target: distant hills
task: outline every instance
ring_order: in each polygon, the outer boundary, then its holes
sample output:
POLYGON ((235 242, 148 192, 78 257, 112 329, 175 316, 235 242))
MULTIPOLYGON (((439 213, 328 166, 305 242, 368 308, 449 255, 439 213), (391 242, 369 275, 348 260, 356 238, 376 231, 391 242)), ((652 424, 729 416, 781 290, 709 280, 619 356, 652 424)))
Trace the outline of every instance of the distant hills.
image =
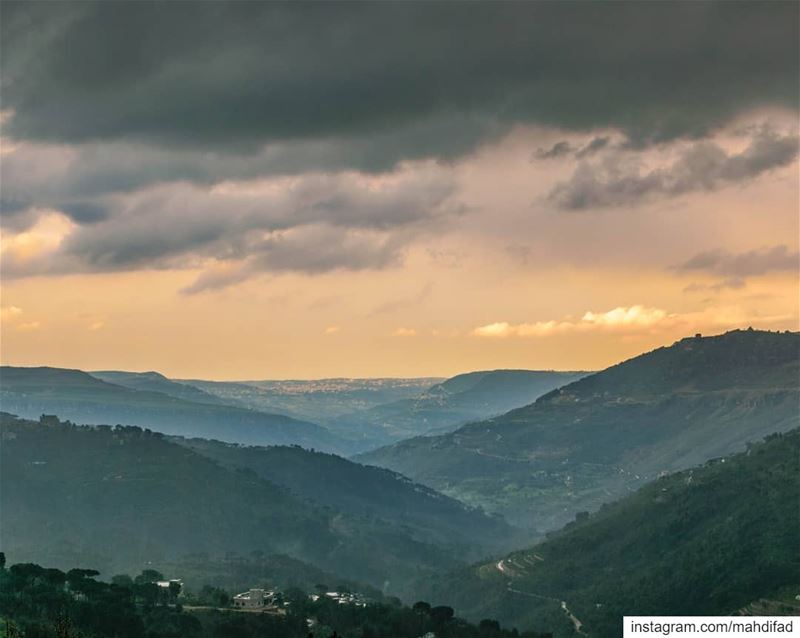
POLYGON ((419 378, 370 378, 366 379, 338 378, 311 380, 258 380, 234 382, 198 380, 175 380, 182 384, 196 387, 229 403, 243 406, 262 411, 279 413, 318 423, 323 423, 344 415, 353 413, 386 403, 416 396, 443 379, 423 377, 419 378))
POLYGON ((90 371, 89 375, 112 384, 140 391, 159 392, 177 398, 200 403, 208 403, 218 405, 231 405, 239 407, 246 407, 233 401, 228 401, 189 384, 174 381, 155 371, 143 372, 109 371, 90 371))
MULTIPOLYGON (((110 383, 78 370, 45 367, 31 368, 4 366, 0 370, 0 404, 3 410, 27 418, 37 419, 42 413, 58 415, 62 419, 84 424, 125 424, 142 426, 166 433, 188 436, 210 437, 235 442, 264 445, 277 444, 297 444, 306 447, 334 451, 347 451, 347 443, 321 426, 278 414, 271 414, 215 403, 213 397, 206 401, 198 389, 188 388, 181 391, 183 398, 173 395, 175 383, 150 375, 138 375, 140 389, 110 383), (170 395, 152 388, 171 388, 170 395)), ((133 382, 130 376, 124 380, 119 373, 103 373, 108 378, 124 381, 129 386, 133 382)))
POLYGON ((541 397, 535 403, 489 420, 473 423, 445 435, 415 438, 356 457, 361 461, 387 467, 462 500, 505 515, 511 522, 545 531, 560 527, 581 510, 594 510, 663 473, 683 469, 745 448, 746 443, 797 426, 800 395, 800 334, 741 330, 714 337, 692 337, 653 351, 581 379, 541 397))
POLYGON ((319 423, 349 441, 353 452, 361 452, 422 434, 450 431, 470 421, 487 418, 530 403, 543 394, 584 376, 585 372, 535 371, 523 370, 494 370, 467 373, 444 380, 433 378, 405 379, 324 379, 313 381, 265 381, 219 382, 196 380, 181 380, 181 384, 194 386, 229 403, 266 411, 281 413, 319 423))
POLYGON ((577 637, 576 622, 584 635, 600 638, 622 636, 622 615, 726 615, 768 608, 772 614, 800 614, 795 596, 800 589, 800 507, 800 429, 773 435, 737 455, 709 461, 702 466, 660 478, 626 498, 580 519, 536 546, 484 564, 424 581, 430 602, 446 601, 471 619, 490 617, 519 627, 548 626, 558 638, 577 637))
POLYGON ((0 420, 0 508, 3 514, 2 549, 19 562, 38 560, 56 566, 80 565, 100 569, 106 575, 140 570, 152 563, 182 565, 200 582, 226 564, 242 573, 254 573, 265 555, 275 565, 280 554, 351 581, 366 583, 390 593, 406 593, 410 583, 420 577, 456 567, 468 559, 496 549, 511 532, 506 524, 385 470, 361 466, 335 457, 295 449, 239 448, 216 442, 184 441, 179 445, 161 434, 134 427, 78 426, 44 420, 42 424, 5 415, 0 420))
POLYGON ((78 423, 95 424, 112 423, 139 425, 169 434, 208 438, 255 445, 281 445, 290 444, 348 455, 363 452, 419 434, 452 430, 471 420, 492 416, 523 405, 585 373, 503 370, 469 373, 443 381, 433 378, 399 379, 325 379, 313 381, 271 381, 219 382, 196 380, 174 381, 157 372, 97 371, 89 373, 78 370, 45 367, 25 368, 6 366, 0 368, 0 403, 5 411, 33 419, 46 412, 78 423))
POLYGON ((586 372, 536 371, 524 370, 494 370, 461 374, 434 385, 416 396, 380 405, 358 412, 344 415, 334 420, 332 428, 379 427, 387 440, 395 441, 427 433, 440 433, 453 430, 468 422, 497 415, 533 402, 539 397, 555 389, 585 376, 586 372))

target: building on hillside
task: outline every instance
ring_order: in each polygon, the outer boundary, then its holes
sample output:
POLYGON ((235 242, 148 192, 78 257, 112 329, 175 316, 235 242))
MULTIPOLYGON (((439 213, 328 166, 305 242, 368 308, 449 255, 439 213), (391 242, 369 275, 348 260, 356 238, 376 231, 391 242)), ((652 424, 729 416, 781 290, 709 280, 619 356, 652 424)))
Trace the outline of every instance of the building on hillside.
POLYGON ((364 596, 358 593, 340 592, 331 591, 333 592, 326 592, 325 596, 335 601, 339 604, 345 605, 347 604, 362 607, 366 607, 366 600, 364 596))
POLYGON ((181 579, 171 579, 169 580, 156 581, 155 583, 160 589, 169 591, 177 586, 177 591, 178 595, 183 595, 183 583, 181 579))
POLYGON ((277 602, 277 592, 261 589, 250 589, 249 591, 235 595, 232 602, 234 607, 240 609, 249 609, 256 610, 275 606, 277 602))

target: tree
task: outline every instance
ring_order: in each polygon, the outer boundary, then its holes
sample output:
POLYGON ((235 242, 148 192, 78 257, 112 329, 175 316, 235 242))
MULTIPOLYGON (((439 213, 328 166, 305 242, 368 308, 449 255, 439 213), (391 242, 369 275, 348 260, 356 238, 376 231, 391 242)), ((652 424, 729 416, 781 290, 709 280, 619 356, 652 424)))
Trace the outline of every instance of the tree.
POLYGON ((134 582, 132 578, 126 574, 112 576, 111 583, 119 587, 132 588, 134 582))
POLYGON ((181 591, 181 584, 177 582, 171 581, 168 586, 169 592, 170 601, 174 603, 179 595, 181 591))
POLYGON ((153 583, 159 581, 164 580, 164 576, 159 572, 155 570, 151 569, 146 569, 141 572, 141 574, 135 578, 135 583, 140 585, 144 584, 153 583))
POLYGON ((416 613, 421 614, 430 614, 431 610, 431 605, 424 601, 419 601, 414 604, 412 608, 416 613))
POLYGON ((454 609, 448 606, 436 606, 431 609, 430 614, 431 617, 436 624, 443 624, 452 620, 454 616, 454 609))
POLYGON ((500 632, 500 625, 497 620, 489 619, 482 619, 479 623, 479 628, 482 633, 500 632))

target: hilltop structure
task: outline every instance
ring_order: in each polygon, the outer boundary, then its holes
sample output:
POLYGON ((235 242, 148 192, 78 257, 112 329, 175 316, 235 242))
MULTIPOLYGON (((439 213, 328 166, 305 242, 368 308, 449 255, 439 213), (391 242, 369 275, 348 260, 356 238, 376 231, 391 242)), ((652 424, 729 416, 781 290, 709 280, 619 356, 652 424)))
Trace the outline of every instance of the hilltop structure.
POLYGON ((235 595, 232 602, 234 607, 240 609, 257 610, 275 607, 277 602, 277 593, 273 591, 255 588, 243 593, 235 595))

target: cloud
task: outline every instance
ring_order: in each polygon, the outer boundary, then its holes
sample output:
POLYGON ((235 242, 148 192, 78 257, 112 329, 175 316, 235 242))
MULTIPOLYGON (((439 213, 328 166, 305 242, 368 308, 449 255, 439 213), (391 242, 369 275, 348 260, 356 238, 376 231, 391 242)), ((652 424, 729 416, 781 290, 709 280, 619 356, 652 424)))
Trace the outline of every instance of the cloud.
POLYGON ((716 143, 708 141, 695 142, 687 146, 671 165, 644 171, 638 161, 626 161, 625 157, 615 154, 593 163, 582 161, 568 180, 555 186, 547 198, 562 209, 579 210, 616 206, 630 206, 655 197, 673 197, 696 191, 711 191, 730 184, 738 184, 752 179, 768 171, 788 165, 796 159, 798 152, 798 136, 796 132, 781 134, 766 126, 762 126, 751 137, 749 145, 740 153, 728 153, 716 143))
POLYGON ((0 320, 10 322, 17 320, 23 313, 23 311, 21 308, 14 306, 6 306, 0 308, 0 320))
POLYGON ((583 147, 575 152, 575 158, 581 159, 597 152, 607 147, 610 141, 610 137, 604 136, 606 137, 596 137, 591 140, 583 147))
POLYGON ((683 263, 674 268, 682 272, 702 272, 739 280, 749 277, 763 275, 773 272, 797 272, 800 265, 800 252, 796 250, 791 250, 785 245, 778 245, 739 253, 734 253, 721 249, 699 253, 683 263))
POLYGON ((796 3, 776 3, 767 12, 759 3, 609 4, 562 3, 470 4, 456 12, 442 4, 210 3, 7 3, 2 6, 2 69, 5 107, 14 113, 6 125, 13 138, 56 142, 125 141, 245 154, 281 142, 332 139, 347 140, 404 128, 427 129, 427 135, 377 152, 384 164, 414 157, 451 157, 471 151, 478 143, 518 123, 534 123, 570 129, 618 128, 640 142, 702 135, 739 113, 767 104, 796 108, 798 65, 796 27, 799 12, 796 3))
POLYGON ((546 337, 554 335, 608 331, 615 331, 627 334, 644 331, 667 330, 678 330, 687 331, 705 327, 712 328, 748 325, 753 322, 766 325, 791 319, 793 315, 761 315, 749 313, 736 306, 714 307, 697 312, 679 313, 671 313, 661 309, 637 305, 627 307, 618 307, 608 311, 599 313, 588 311, 579 319, 567 318, 555 320, 516 324, 501 322, 489 324, 475 328, 472 332, 472 336, 484 338, 523 338, 546 337))
POLYGON ((649 327, 662 321, 669 316, 664 310, 637 305, 629 307, 618 307, 603 313, 598 313, 587 311, 580 320, 566 319, 558 321, 552 320, 518 324, 511 324, 507 322, 499 322, 481 326, 473 330, 473 335, 480 337, 539 337, 562 333, 600 329, 608 329, 632 327, 649 327))
POLYGON ((433 289, 433 285, 429 282, 422 287, 418 293, 410 297, 404 298, 400 298, 389 301, 379 305, 371 312, 371 316, 383 314, 390 314, 409 307, 414 307, 419 305, 425 301, 430 295, 433 289))
POLYGON ((329 335, 335 334, 339 332, 341 330, 340 326, 338 326, 332 325, 325 328, 324 333, 324 334, 329 335))
POLYGON ((17 331, 24 332, 34 332, 40 330, 42 326, 41 322, 37 321, 31 321, 18 324, 15 327, 17 331))
POLYGON ((34 332, 40 330, 43 324, 39 321, 23 321, 23 310, 16 306, 4 306, 0 308, 0 321, 7 326, 11 327, 15 330, 21 332, 34 332))
POLYGON ((204 292, 217 290, 225 288, 248 279, 252 275, 239 263, 227 263, 223 262, 214 264, 201 273, 193 283, 186 287, 182 288, 180 292, 187 295, 192 295, 204 292))
MULTIPOLYGON (((133 193, 108 197, 102 202, 106 217, 76 226, 72 221, 58 226, 32 255, 22 256, 19 250, 3 251, 3 270, 6 277, 77 272, 105 272, 154 268, 196 268, 210 262, 214 265, 183 291, 190 294, 224 287, 260 272, 292 272, 319 273, 337 269, 358 270, 385 268, 401 262, 405 246, 420 233, 433 233, 443 218, 460 215, 462 208, 455 200, 452 178, 437 170, 425 172, 403 171, 392 175, 371 177, 352 173, 221 183, 210 189, 190 184, 166 184, 133 193)), ((8 245, 20 244, 26 233, 9 236, 8 245)), ((34 229, 28 235, 45 232, 34 229)))
POLYGON ((571 154, 574 150, 572 146, 566 141, 559 141, 548 149, 539 148, 534 154, 534 157, 538 159, 553 159, 565 156, 571 154))
POLYGON ((692 283, 683 288, 683 292, 691 293, 692 292, 703 292, 708 291, 719 292, 726 289, 737 290, 742 288, 746 285, 746 281, 741 278, 734 277, 725 279, 713 284, 692 283))
POLYGON ((607 327, 628 326, 632 325, 639 326, 648 326, 658 323, 667 317, 667 313, 663 310, 655 308, 649 308, 638 305, 629 307, 618 307, 612 310, 602 313, 586 312, 582 318, 582 322, 592 325, 607 327))
POLYGON ((400 327, 393 332, 391 336, 400 337, 415 337, 417 334, 417 330, 410 328, 400 327))

